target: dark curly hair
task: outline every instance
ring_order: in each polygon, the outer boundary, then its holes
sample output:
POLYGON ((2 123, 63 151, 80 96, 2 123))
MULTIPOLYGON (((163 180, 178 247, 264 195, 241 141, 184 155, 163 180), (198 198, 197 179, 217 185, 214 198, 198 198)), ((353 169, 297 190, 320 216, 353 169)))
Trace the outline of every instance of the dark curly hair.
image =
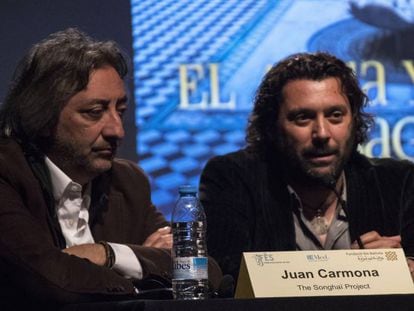
POLYGON ((11 136, 25 143, 29 143, 41 148, 48 145, 51 134, 57 125, 60 113, 64 106, 73 95, 86 88, 91 71, 108 65, 113 67, 123 80, 128 70, 126 58, 116 43, 112 41, 96 41, 77 29, 73 28, 68 29, 52 34, 39 43, 34 45, 20 63, 15 73, 11 86, 4 102, 0 108, 0 136, 11 136))
POLYGON ((312 53, 301 53, 292 55, 279 62, 270 69, 264 77, 256 93, 253 110, 249 118, 246 138, 248 149, 260 153, 264 153, 271 148, 275 148, 275 138, 278 134, 277 129, 277 122, 280 105, 284 101, 282 91, 285 85, 290 81, 301 79, 320 80, 332 77, 337 78, 341 81, 342 88, 350 103, 354 124, 354 130, 355 136, 353 150, 356 150, 358 144, 364 142, 367 138, 367 133, 373 122, 372 116, 362 110, 368 105, 368 98, 360 88, 356 77, 352 70, 341 60, 327 53, 322 52, 312 53))

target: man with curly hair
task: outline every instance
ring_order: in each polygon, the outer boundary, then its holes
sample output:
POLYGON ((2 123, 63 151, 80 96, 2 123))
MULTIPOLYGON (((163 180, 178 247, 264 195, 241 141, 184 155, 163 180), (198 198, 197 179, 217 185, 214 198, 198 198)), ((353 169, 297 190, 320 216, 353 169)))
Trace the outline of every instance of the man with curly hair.
MULTIPOLYGON (((249 119, 246 149, 210 159, 203 171, 200 182, 200 197, 206 211, 208 223, 208 251, 219 263, 224 273, 237 277, 242 253, 246 251, 272 251, 365 248, 404 248, 407 256, 414 256, 414 166, 411 162, 388 159, 370 159, 359 153, 356 146, 365 141, 372 121, 371 116, 362 111, 367 104, 367 96, 363 93, 353 72, 343 61, 327 53, 297 53, 286 58, 271 68, 262 81, 256 94, 253 111, 249 119)), ((414 266, 412 260, 408 259, 411 270, 414 266)))
MULTIPOLYGON (((41 309, 41 305, 56 310, 62 304, 108 300, 138 299, 139 289, 150 287, 149 280, 152 284, 167 285, 171 275, 171 253, 172 237, 169 224, 151 202, 149 181, 143 171, 132 161, 116 158, 117 147, 124 136, 123 120, 127 107, 127 92, 124 81, 127 75, 126 57, 114 41, 96 41, 79 30, 70 28, 53 34, 33 46, 19 66, 5 101, 0 109, 0 309, 26 310, 34 305, 41 309)), ((211 273, 221 276, 218 266, 210 259, 210 281, 215 284, 211 273)))

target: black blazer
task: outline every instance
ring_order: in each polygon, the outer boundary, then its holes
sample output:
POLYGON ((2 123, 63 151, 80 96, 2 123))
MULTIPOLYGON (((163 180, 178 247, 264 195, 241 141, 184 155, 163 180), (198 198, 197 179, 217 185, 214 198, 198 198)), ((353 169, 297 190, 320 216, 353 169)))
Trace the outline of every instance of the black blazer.
MULTIPOLYGON (((237 279, 242 251, 273 251, 296 250, 293 216, 293 198, 289 195, 287 187, 277 166, 244 149, 236 152, 214 158, 209 161, 203 171, 200 182, 200 197, 206 212, 208 225, 207 236, 209 254, 217 260, 224 274, 230 274, 237 279)), ((407 161, 398 161, 390 159, 370 159, 355 153, 345 169, 347 193, 347 203, 351 240, 355 240, 357 236, 375 229, 379 234, 388 236, 401 234, 403 247, 407 255, 414 255, 414 165, 407 161)))

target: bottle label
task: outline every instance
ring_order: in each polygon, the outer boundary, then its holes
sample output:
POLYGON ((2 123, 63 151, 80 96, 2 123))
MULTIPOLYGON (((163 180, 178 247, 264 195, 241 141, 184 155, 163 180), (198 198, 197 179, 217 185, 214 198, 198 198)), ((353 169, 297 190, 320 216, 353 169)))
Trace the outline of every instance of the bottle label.
POLYGON ((190 279, 208 279, 208 257, 177 257, 173 259, 173 279, 179 280, 190 279))

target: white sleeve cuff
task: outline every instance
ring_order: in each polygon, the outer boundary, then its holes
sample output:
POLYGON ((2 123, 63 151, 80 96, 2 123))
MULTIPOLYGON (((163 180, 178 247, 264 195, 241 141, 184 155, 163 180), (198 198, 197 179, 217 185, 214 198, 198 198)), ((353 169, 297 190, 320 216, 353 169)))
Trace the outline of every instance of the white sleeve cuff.
POLYGON ((112 248, 115 254, 115 262, 112 268, 115 271, 125 277, 128 278, 142 279, 143 275, 142 271, 142 267, 138 259, 134 253, 131 248, 126 245, 114 243, 108 243, 112 248))

